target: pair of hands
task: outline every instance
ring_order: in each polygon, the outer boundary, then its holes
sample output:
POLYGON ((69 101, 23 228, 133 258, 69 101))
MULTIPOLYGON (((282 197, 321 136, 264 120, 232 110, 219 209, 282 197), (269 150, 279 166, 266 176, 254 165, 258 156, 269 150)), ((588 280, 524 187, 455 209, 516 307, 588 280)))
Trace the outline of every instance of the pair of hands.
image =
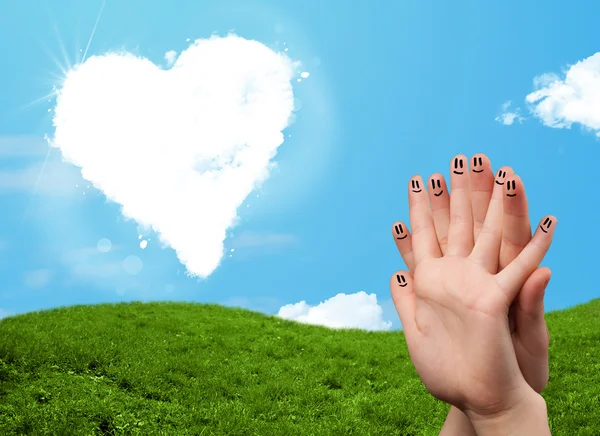
POLYGON ((528 425, 518 417, 527 416, 537 434, 549 434, 545 404, 539 394, 547 384, 549 335, 544 318, 543 295, 551 274, 548 268, 538 268, 551 243, 556 220, 553 216, 543 217, 532 239, 524 186, 510 167, 502 167, 494 176, 489 159, 480 153, 470 160, 460 154, 451 161, 451 196, 441 174, 433 174, 426 186, 419 175, 409 181, 409 199, 412 236, 403 222, 394 223, 392 232, 399 250, 410 272, 400 271, 391 278, 392 297, 402 323, 409 352, 416 369, 429 392, 437 398, 454 406, 442 432, 452 435, 451 426, 461 427, 460 434, 494 434, 494 429, 501 426, 505 434, 518 433, 528 425), (539 421, 535 424, 532 417, 539 417, 539 421))

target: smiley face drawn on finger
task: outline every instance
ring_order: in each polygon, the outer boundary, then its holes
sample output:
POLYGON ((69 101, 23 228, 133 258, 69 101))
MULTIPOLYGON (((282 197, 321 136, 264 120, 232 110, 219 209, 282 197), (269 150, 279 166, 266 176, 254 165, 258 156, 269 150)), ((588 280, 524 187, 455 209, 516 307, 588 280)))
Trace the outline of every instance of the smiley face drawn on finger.
POLYGON ((551 229, 550 228, 552 224, 552 220, 551 219, 547 217, 542 225, 540 225, 540 229, 545 233, 548 233, 548 231, 544 229, 544 225, 547 229, 551 229))
POLYGON ((463 159, 458 157, 457 156, 454 160, 454 168, 453 173, 458 175, 462 175, 463 173, 462 168, 463 170, 463 159))
POLYGON ((422 191, 422 190, 420 187, 419 181, 414 179, 410 181, 412 182, 411 183, 413 190, 412 192, 418 193, 422 191))
POLYGON ((504 185, 504 182, 501 182, 497 179, 499 179, 503 180, 506 176, 506 171, 499 170, 496 178, 495 183, 499 185, 504 185))
POLYGON ((507 183, 507 191, 509 191, 509 193, 505 194, 509 197, 514 197, 517 195, 516 192, 516 187, 515 180, 509 180, 507 183))
POLYGON ((397 274, 396 277, 400 287, 405 287, 407 286, 407 282, 404 276, 399 274, 397 274))
MULTIPOLYGON (((436 183, 437 185, 437 189, 441 189, 441 180, 440 179, 436 179, 438 180, 432 178, 431 180, 431 184, 434 191, 436 188, 436 183)), ((441 192, 437 193, 432 191, 434 195, 434 196, 438 197, 443 194, 444 191, 442 190, 439 191, 441 192)))
POLYGON ((404 232, 404 228, 403 228, 402 224, 397 224, 394 226, 396 234, 399 235, 395 238, 398 240, 402 240, 405 239, 408 235, 408 233, 404 232))
POLYGON ((475 173, 480 173, 484 171, 483 167, 482 158, 477 156, 473 158, 473 166, 472 171, 475 173), (479 167, 482 169, 477 169, 477 167, 479 167))

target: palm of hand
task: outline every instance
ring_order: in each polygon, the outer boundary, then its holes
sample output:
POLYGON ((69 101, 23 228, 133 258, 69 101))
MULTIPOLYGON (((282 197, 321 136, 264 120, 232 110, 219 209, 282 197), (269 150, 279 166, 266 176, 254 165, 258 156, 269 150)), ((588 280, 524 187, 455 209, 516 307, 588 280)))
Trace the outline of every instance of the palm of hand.
POLYGON ((413 288, 416 297, 415 324, 417 333, 406 337, 410 354, 416 369, 428 390, 436 397, 460 408, 492 413, 498 398, 506 398, 505 392, 517 389, 520 379, 514 376, 519 370, 507 322, 508 303, 506 295, 496 281, 494 276, 469 258, 448 256, 441 258, 427 259, 415 268, 413 288), (507 365, 507 356, 513 356, 508 359, 512 364, 507 365))

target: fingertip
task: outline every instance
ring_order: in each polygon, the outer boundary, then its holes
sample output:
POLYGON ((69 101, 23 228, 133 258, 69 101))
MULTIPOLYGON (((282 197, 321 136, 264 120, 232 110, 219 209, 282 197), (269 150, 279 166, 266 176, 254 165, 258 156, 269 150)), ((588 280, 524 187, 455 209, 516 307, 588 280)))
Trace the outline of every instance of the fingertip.
POLYGON ((408 185, 409 193, 413 193, 417 194, 423 192, 425 188, 424 184, 421 176, 417 174, 410 178, 408 185))
POLYGON ((391 292, 393 297, 396 296, 401 297, 408 296, 412 294, 411 277, 409 272, 404 270, 400 270, 395 273, 391 278, 390 283, 391 292))
POLYGON ((460 175, 465 174, 469 169, 468 161, 467 157, 463 154, 458 154, 453 157, 450 164, 451 168, 451 175, 455 174, 460 175))
POLYGON ((514 174, 514 172, 512 168, 508 166, 501 166, 495 175, 495 184, 503 186, 506 178, 514 174))
POLYGON ((557 225, 558 221, 556 217, 552 215, 547 215, 540 220, 538 227, 535 234, 542 233, 545 235, 552 236, 557 225))
MULTIPOLYGON (((527 203, 522 203, 526 200, 525 195, 524 185, 520 177, 516 173, 511 175, 507 175, 505 179, 502 187, 505 200, 515 199, 515 198, 519 199, 521 204, 525 205, 527 203)), ((514 210, 513 215, 515 211, 520 216, 524 216, 526 213, 526 211, 514 210)), ((510 203, 505 203, 509 208, 508 212, 511 213, 510 203)))
POLYGON ((484 153, 478 153, 472 156, 471 163, 471 172, 474 174, 478 174, 482 173, 486 169, 491 168, 491 163, 489 159, 484 153))
POLYGON ((392 226, 392 234, 396 240, 401 241, 399 240, 403 240, 408 237, 409 237, 410 233, 409 234, 408 228, 405 223, 401 221, 396 221, 392 226))
POLYGON ((393 288, 395 287, 400 288, 407 288, 410 283, 411 277, 409 272, 404 270, 400 270, 396 272, 395 272, 391 278, 392 289, 393 288))

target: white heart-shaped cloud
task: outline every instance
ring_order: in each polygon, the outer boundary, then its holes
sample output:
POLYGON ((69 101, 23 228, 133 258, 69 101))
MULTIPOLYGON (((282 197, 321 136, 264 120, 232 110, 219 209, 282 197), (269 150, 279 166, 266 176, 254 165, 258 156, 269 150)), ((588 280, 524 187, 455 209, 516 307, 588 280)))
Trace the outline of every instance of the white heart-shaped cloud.
POLYGON ((110 199, 122 205, 123 214, 144 226, 150 226, 160 235, 161 241, 171 246, 192 276, 207 277, 217 268, 223 255, 226 231, 235 222, 237 209, 253 189, 268 176, 271 162, 284 139, 282 131, 288 126, 294 107, 292 82, 295 65, 290 59, 258 42, 231 35, 196 41, 178 57, 171 69, 163 70, 148 60, 127 53, 93 56, 69 72, 57 96, 54 120, 55 132, 50 144, 60 149, 65 160, 81 167, 83 177, 91 182, 110 199))

